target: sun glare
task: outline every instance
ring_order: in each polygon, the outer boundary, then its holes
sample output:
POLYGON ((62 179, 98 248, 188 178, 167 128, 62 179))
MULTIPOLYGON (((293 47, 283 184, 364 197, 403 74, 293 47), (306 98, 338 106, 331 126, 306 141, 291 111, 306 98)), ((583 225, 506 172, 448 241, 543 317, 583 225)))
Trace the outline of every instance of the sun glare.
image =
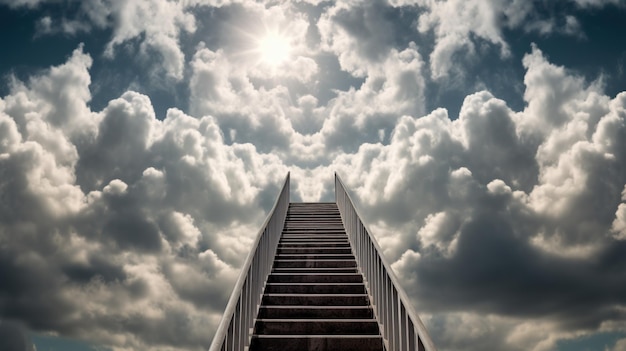
POLYGON ((258 50, 261 62, 269 65, 273 67, 277 67, 289 59, 291 48, 288 38, 276 32, 268 32, 263 37, 258 40, 258 50))

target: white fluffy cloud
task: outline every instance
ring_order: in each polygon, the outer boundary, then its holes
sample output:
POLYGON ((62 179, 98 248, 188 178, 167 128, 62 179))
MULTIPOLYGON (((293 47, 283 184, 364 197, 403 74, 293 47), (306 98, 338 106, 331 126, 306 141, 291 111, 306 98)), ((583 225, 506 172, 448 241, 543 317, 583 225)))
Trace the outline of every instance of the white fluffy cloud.
MULTIPOLYGON (((156 52, 161 59, 147 70, 184 82, 190 105, 169 109, 162 120, 156 118, 151 97, 130 90, 97 109, 90 108, 92 58, 80 45, 64 63, 22 81, 13 78, 9 93, 0 100, 0 292, 0 333, 15 333, 10 342, 30 347, 25 335, 33 330, 92 340, 115 349, 200 350, 208 345, 232 285, 266 210, 270 207, 287 171, 292 171, 292 199, 313 201, 332 199, 332 174, 337 170, 347 184, 441 350, 464 349, 469 339, 476 349, 552 350, 558 341, 599 331, 624 330, 626 207, 626 93, 606 96, 601 78, 592 82, 549 61, 536 45, 524 58, 524 107, 518 111, 486 89, 466 96, 456 120, 443 107, 427 112, 428 75, 436 79, 455 73, 451 65, 460 53, 469 61, 481 54, 484 42, 506 59, 511 51, 501 32, 513 28, 550 33, 564 23, 573 36, 579 29, 576 17, 535 18, 533 1, 394 1, 393 6, 417 5, 396 10, 383 2, 293 3, 286 2, 248 3, 228 7, 228 1, 135 1, 92 0, 79 3, 79 10, 94 26, 113 30, 103 49, 112 56, 129 47, 140 63, 156 52), (220 14, 250 21, 228 22, 185 52, 180 38, 199 29, 195 11, 201 6, 222 6, 220 14), (257 60, 254 46, 265 30, 278 30, 291 42, 291 59, 273 67, 257 60), (402 37, 394 27, 409 24, 414 28, 402 37), (321 85, 335 90, 323 97, 321 85), (323 82, 324 75, 344 76, 323 82)), ((65 20, 51 16, 40 21, 40 29, 52 31, 65 20)), ((68 17, 65 31, 90 29, 68 17)), ((10 5, 36 7, 41 1, 19 1, 10 5)), ((599 5, 599 1, 575 1, 581 8, 599 5)))
POLYGON ((150 348, 169 349, 201 349, 207 346, 220 315, 235 278, 266 208, 271 204, 287 170, 275 156, 259 154, 250 144, 225 145, 219 127, 212 117, 193 118, 175 109, 170 110, 163 121, 156 120, 149 97, 130 91, 110 102, 102 112, 92 112, 87 107, 90 57, 78 48, 66 63, 31 79, 26 83, 16 82, 11 93, 0 101, 0 191, 4 200, 0 209, 0 269, 3 273, 1 305, 4 318, 19 320, 31 329, 56 332, 104 343, 117 350, 150 348))
POLYGON ((282 153, 286 159, 296 162, 308 162, 312 159, 321 162, 329 158, 321 152, 335 152, 339 150, 356 150, 358 139, 372 142, 388 140, 396 120, 404 114, 419 115, 424 111, 424 81, 421 74, 422 62, 415 45, 402 51, 392 50, 384 61, 371 67, 367 79, 360 88, 338 93, 337 97, 331 100, 327 106, 317 106, 317 99, 308 94, 299 97, 297 104, 292 103, 287 86, 277 85, 271 89, 257 88, 245 72, 232 65, 226 53, 222 51, 214 52, 206 48, 200 48, 192 61, 193 74, 191 80, 191 110, 194 115, 214 115, 229 142, 250 142, 259 146, 262 152, 273 150, 282 153))
MULTIPOLYGON (((528 318, 551 327, 539 337, 520 343, 520 327, 495 327, 501 322, 482 320, 488 329, 479 340, 492 344, 489 348, 551 350, 559 338, 570 338, 624 317, 623 277, 606 271, 623 266, 624 260, 616 258, 617 252, 623 252, 622 233, 624 213, 621 194, 626 177, 626 132, 625 93, 612 99, 603 95, 597 83, 590 84, 547 61, 539 49, 534 48, 523 61, 526 67, 526 109, 516 113, 486 91, 466 97, 457 120, 450 121, 445 110, 437 110, 422 118, 403 117, 395 127, 390 144, 363 144, 357 153, 341 156, 334 164, 355 192, 370 223, 374 223, 385 253, 395 261, 394 267, 422 311, 437 314, 448 330, 457 317, 440 313, 447 311, 469 313, 468 318, 489 315, 511 318, 528 318), (590 280, 597 282, 591 290, 587 287, 590 280)), ((445 334, 440 340, 442 349, 457 349, 453 335, 445 334)), ((436 331, 439 326, 435 319, 430 321, 436 331)))
MULTIPOLYGON (((434 48, 430 54, 429 61, 431 78, 438 80, 465 75, 464 66, 477 60, 485 50, 485 43, 498 50, 502 58, 510 57, 510 48, 503 31, 520 28, 528 32, 536 32, 542 35, 549 35, 555 33, 574 36, 584 37, 579 21, 575 16, 566 12, 546 13, 539 10, 544 6, 540 1, 510 0, 469 1, 465 0, 438 1, 432 0, 408 0, 404 1, 390 0, 390 4, 397 7, 416 6, 420 9, 416 28, 423 34, 434 33, 434 48)), ((571 0, 580 8, 602 7, 613 4, 624 4, 620 0, 610 1, 580 0, 571 0)))
MULTIPOLYGON (((105 56, 112 57, 123 45, 127 44, 126 49, 138 43, 133 49, 133 54, 137 53, 154 67, 154 75, 160 75, 165 74, 174 81, 182 79, 184 74, 185 58, 179 43, 181 33, 193 33, 196 29, 196 19, 192 11, 194 7, 200 5, 202 1, 188 1, 182 2, 159 0, 122 1, 117 0, 89 0, 81 1, 77 8, 78 13, 71 17, 52 17, 48 15, 41 18, 38 23, 39 35, 53 34, 60 32, 72 35, 82 32, 88 32, 96 28, 100 29, 112 28, 112 35, 105 51, 105 56), (156 60, 151 59, 156 54, 160 58, 156 60)), ((0 1, 5 2, 13 7, 27 6, 32 8, 44 3, 55 3, 55 0, 28 0, 14 1, 0 1)))
POLYGON ((385 60, 390 51, 394 48, 393 41, 395 34, 393 30, 393 22, 379 15, 381 11, 386 11, 384 4, 378 0, 372 2, 338 2, 321 16, 317 24, 321 37, 321 45, 323 49, 333 52, 337 57, 342 68, 356 76, 364 77, 368 75, 370 68, 385 60))

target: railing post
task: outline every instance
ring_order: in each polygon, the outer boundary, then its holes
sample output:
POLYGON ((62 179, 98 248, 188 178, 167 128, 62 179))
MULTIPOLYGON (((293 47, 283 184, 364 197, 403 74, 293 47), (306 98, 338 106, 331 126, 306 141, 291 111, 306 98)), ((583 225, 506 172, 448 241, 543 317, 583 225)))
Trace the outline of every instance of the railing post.
POLYGON ((436 351, 435 346, 392 270, 390 265, 382 254, 382 250, 371 233, 361 219, 352 200, 339 176, 335 172, 335 200, 339 209, 343 223, 347 233, 360 270, 364 276, 367 287, 387 350, 391 351, 402 350, 436 351))

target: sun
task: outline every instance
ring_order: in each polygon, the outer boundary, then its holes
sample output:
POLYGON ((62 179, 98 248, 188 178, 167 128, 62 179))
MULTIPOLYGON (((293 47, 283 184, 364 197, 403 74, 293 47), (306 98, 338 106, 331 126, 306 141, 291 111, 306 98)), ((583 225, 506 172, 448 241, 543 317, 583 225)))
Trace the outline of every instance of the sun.
POLYGON ((276 31, 269 31, 257 40, 257 51, 261 62, 274 68, 278 67, 289 60, 292 50, 289 38, 285 35, 276 31))

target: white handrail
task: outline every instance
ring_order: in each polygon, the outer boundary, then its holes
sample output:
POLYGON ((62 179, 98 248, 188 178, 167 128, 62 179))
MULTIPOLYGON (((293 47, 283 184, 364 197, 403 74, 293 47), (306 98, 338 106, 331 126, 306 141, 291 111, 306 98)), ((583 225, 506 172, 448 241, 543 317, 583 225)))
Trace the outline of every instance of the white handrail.
POLYGON ((210 347, 208 351, 242 351, 249 346, 255 321, 267 279, 272 267, 278 244, 283 228, 289 204, 290 182, 290 176, 288 172, 283 187, 261 229, 257 236, 252 249, 247 257, 229 300, 210 347))
POLYGON ((386 259, 382 254, 382 250, 366 226, 361 220, 352 200, 339 176, 335 172, 335 196, 337 205, 359 267, 365 278, 367 287, 386 347, 388 351, 404 350, 417 351, 437 351, 426 329, 413 307, 386 259))

